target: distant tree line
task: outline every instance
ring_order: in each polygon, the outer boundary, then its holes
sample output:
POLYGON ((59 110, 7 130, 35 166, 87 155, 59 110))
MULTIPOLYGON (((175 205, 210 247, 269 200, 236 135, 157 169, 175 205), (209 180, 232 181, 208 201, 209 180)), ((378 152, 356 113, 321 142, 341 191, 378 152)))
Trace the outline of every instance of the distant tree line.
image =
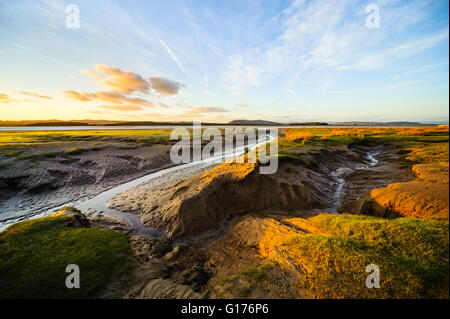
POLYGON ((324 122, 306 122, 302 123, 292 123, 288 125, 295 126, 325 126, 329 125, 328 123, 324 122))

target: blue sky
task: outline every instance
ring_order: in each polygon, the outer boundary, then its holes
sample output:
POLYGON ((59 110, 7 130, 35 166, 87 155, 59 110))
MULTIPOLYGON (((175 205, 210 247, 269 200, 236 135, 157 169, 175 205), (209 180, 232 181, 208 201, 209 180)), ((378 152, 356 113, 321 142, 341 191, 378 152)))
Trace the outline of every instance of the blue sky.
POLYGON ((448 1, 279 1, 275 0, 219 1, 51 1, 0 1, 0 120, 38 119, 71 119, 180 120, 227 121, 240 118, 273 120, 282 122, 363 120, 378 121, 404 120, 437 121, 448 120, 449 88, 449 30, 448 1), (80 29, 66 28, 66 7, 70 4, 77 4, 80 16, 80 29), (367 28, 365 7, 370 4, 379 6, 380 28, 367 28))

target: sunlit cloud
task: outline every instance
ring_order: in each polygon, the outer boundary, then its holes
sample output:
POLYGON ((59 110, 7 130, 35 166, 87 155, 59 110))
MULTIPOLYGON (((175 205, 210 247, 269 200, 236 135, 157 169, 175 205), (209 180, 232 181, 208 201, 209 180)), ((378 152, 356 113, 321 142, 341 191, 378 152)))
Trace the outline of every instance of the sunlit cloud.
POLYGON ((133 105, 100 105, 102 106, 97 106, 104 109, 122 111, 138 111, 143 109, 142 107, 133 105))
POLYGON ((240 104, 237 104, 234 106, 239 107, 248 107, 248 104, 244 103, 240 104))
MULTIPOLYGON (((159 99, 159 95, 165 96, 178 94, 183 85, 163 77, 158 76, 150 77, 147 81, 143 76, 131 71, 124 71, 119 68, 101 64, 94 65, 94 71, 84 69, 79 72, 93 79, 95 83, 110 89, 112 91, 99 91, 95 93, 80 93, 72 90, 64 92, 67 97, 80 101, 91 101, 98 100, 118 105, 127 105, 131 107, 123 107, 121 108, 112 106, 109 108, 117 110, 136 110, 135 107, 154 107, 155 103, 144 98, 135 96, 135 93, 143 94, 149 96, 154 92, 160 94, 154 97, 159 99)), ((159 101, 157 105, 166 108, 169 106, 159 101)))
POLYGON ((96 94, 83 92, 81 93, 75 91, 69 90, 67 91, 63 91, 63 92, 66 96, 66 97, 80 101, 90 101, 95 99, 96 98, 96 94))
POLYGON ((52 97, 38 94, 36 93, 23 91, 19 93, 21 93, 21 94, 34 97, 44 99, 53 99, 52 97))
POLYGON ((104 101, 109 102, 116 104, 134 104, 142 106, 150 107, 154 107, 155 106, 153 102, 140 98, 135 98, 126 96, 116 92, 99 92, 95 93, 97 99, 104 101))
POLYGON ((194 107, 188 111, 187 110, 186 114, 191 115, 200 115, 204 113, 218 113, 229 112, 225 109, 220 107, 205 107, 197 106, 199 107, 194 107))
POLYGON ((86 75, 94 79, 100 79, 104 78, 104 75, 97 73, 94 72, 90 70, 80 70, 79 72, 84 75, 86 75))
POLYGON ((76 100, 85 102, 90 101, 98 100, 115 104, 119 105, 124 104, 135 104, 140 106, 153 107, 155 106, 153 102, 140 98, 135 98, 126 96, 122 94, 115 92, 109 92, 101 91, 94 93, 84 93, 86 92, 81 93, 74 91, 64 91, 65 95, 68 97, 76 100))
POLYGON ((123 93, 128 93, 139 92, 148 93, 149 88, 149 84, 142 76, 131 71, 124 71, 119 68, 105 65, 101 64, 97 64, 93 66, 97 72, 92 71, 88 70, 80 70, 81 73, 90 77, 94 79, 96 83, 100 85, 115 91, 123 93))
POLYGON ((1 93, 0 94, 0 103, 9 103, 15 101, 17 100, 12 99, 9 95, 1 93))

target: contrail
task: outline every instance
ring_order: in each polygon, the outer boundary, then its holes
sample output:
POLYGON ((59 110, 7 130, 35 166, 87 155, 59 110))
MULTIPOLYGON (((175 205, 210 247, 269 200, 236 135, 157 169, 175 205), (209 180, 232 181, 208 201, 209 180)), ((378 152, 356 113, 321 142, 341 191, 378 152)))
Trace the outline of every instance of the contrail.
POLYGON ((75 68, 77 67, 73 65, 64 61, 58 59, 47 55, 31 49, 20 45, 14 42, 10 41, 9 43, 14 46, 39 56, 46 58, 73 68, 75 68))
POLYGON ((180 69, 180 70, 186 74, 188 74, 186 70, 183 67, 181 63, 170 48, 159 38, 158 38, 160 42, 167 51, 170 56, 176 63, 180 69))

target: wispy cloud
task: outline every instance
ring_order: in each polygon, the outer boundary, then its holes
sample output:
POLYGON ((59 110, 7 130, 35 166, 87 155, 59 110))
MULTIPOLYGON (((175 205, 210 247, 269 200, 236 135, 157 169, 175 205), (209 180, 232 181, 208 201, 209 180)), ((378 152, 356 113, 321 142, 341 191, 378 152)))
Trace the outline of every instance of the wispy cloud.
POLYGON ((334 1, 319 0, 315 1, 295 1, 277 17, 281 24, 281 33, 269 43, 263 42, 240 51, 228 57, 228 63, 224 71, 224 89, 231 94, 242 94, 253 88, 270 86, 275 79, 289 82, 288 89, 292 89, 299 78, 309 76, 318 69, 327 68, 331 71, 352 70, 357 71, 380 70, 390 65, 394 61, 398 61, 422 52, 448 40, 448 27, 433 34, 426 35, 418 39, 405 36, 403 42, 399 42, 394 32, 401 32, 426 20, 428 16, 426 8, 430 3, 426 1, 416 1, 406 6, 398 1, 390 2, 385 1, 380 4, 382 27, 378 29, 370 29, 365 26, 365 3, 354 1, 334 1))
POLYGON ((111 110, 120 111, 139 111, 143 109, 141 106, 129 105, 100 105, 99 108, 111 110))
POLYGON ((218 113, 229 112, 225 109, 220 107, 208 107, 196 106, 198 107, 194 107, 185 113, 188 115, 200 115, 204 113, 218 113))
POLYGON ((26 51, 38 56, 42 57, 46 59, 54 61, 69 67, 74 68, 75 66, 68 62, 60 59, 55 58, 51 56, 32 49, 18 44, 14 42, 10 41, 9 43, 13 46, 17 48, 19 48, 26 51))
POLYGON ((413 41, 401 44, 397 46, 383 50, 376 51, 358 59, 351 65, 343 65, 336 68, 339 70, 344 70, 351 69, 361 71, 367 71, 382 68, 393 64, 397 60, 405 58, 422 52, 444 41, 449 39, 449 29, 444 29, 431 36, 423 37, 418 40, 413 41))
POLYGON ((44 99, 53 99, 53 97, 43 95, 31 92, 22 91, 21 93, 20 91, 21 94, 34 97, 44 99))
POLYGON ((71 90, 67 90, 62 92, 66 95, 66 97, 76 100, 85 102, 94 100, 96 98, 96 94, 94 93, 79 92, 71 90))
POLYGON ((0 93, 0 103, 10 103, 14 101, 17 101, 15 100, 8 95, 6 94, 0 93))
POLYGON ((117 104, 135 104, 141 106, 154 107, 154 103, 141 98, 135 98, 124 95, 116 92, 109 92, 101 91, 94 93, 88 93, 84 92, 80 93, 75 91, 64 91, 63 93, 68 97, 76 100, 85 102, 90 101, 95 101, 95 100, 117 104))

